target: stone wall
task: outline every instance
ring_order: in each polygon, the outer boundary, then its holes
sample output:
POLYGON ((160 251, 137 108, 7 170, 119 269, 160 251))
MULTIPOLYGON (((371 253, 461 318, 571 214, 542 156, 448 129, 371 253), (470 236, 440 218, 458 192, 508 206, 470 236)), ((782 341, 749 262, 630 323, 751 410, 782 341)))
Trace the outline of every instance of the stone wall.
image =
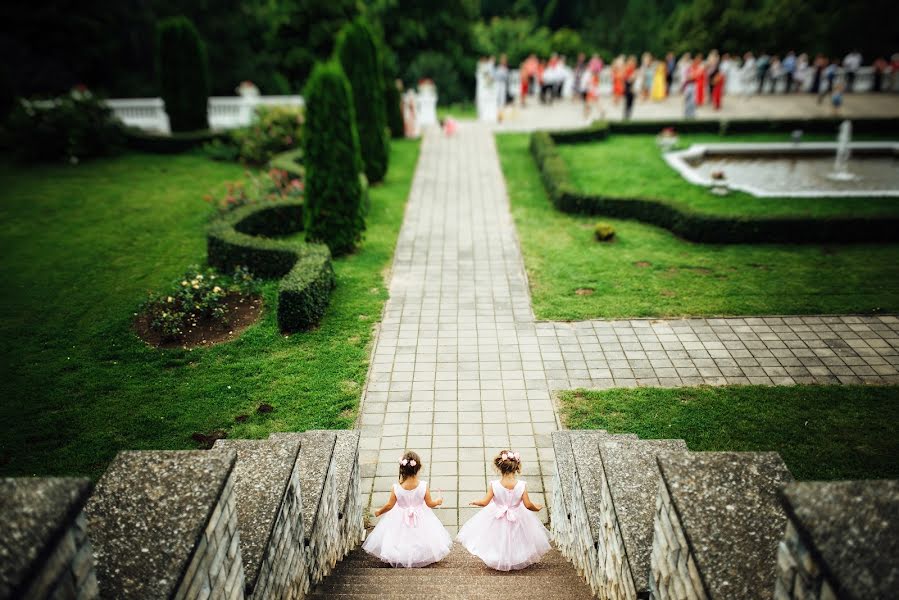
POLYGON ((654 536, 651 554, 652 592, 653 597, 663 600, 687 598, 705 600, 707 596, 695 562, 683 533, 683 527, 673 506, 666 486, 659 486, 654 525, 654 536))
POLYGON ((4 524, 4 531, 0 539, 0 598, 56 598, 62 600, 97 597, 98 591, 91 546, 86 533, 86 524, 82 509, 87 499, 91 486, 87 480, 60 478, 35 479, 17 478, 0 480, 0 518, 4 524))
POLYGON ((776 600, 834 600, 838 598, 879 599, 894 598, 899 583, 899 481, 840 481, 836 482, 802 482, 787 486, 781 495, 788 520, 785 534, 778 548, 778 573, 774 593, 776 600))
POLYGON ((107 598, 301 598, 363 538, 357 432, 314 431, 302 433, 273 434, 268 440, 223 440, 211 451, 122 452, 114 459, 89 498, 89 481, 41 479, 0 480, 0 513, 11 532, 0 539, 0 597, 107 598))

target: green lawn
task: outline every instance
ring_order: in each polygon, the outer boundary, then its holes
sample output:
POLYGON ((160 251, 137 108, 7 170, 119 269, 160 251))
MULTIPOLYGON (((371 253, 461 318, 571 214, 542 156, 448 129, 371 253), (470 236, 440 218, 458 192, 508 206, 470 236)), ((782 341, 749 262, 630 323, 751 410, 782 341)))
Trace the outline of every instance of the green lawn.
POLYGON ((3 375, 0 384, 0 472, 4 475, 82 474, 96 477, 119 449, 191 449, 191 433, 225 429, 230 437, 266 437, 270 431, 351 427, 367 369, 373 324, 379 320, 387 294, 383 273, 390 264, 418 154, 416 141, 393 142, 390 171, 384 184, 373 188, 366 238, 358 253, 334 262, 338 283, 325 318, 316 330, 285 337, 278 332, 273 308, 277 295, 277 281, 264 285, 265 318, 233 342, 207 349, 157 351, 146 346, 131 332, 132 315, 149 290, 165 287, 191 263, 205 263, 205 227, 211 210, 201 196, 242 175, 241 167, 213 162, 197 155, 161 156, 133 154, 78 166, 0 167, 4 196, 0 209, 0 243, 5 251, 0 273, 5 285, 0 330, 3 375), (254 411, 263 401, 274 406, 274 412, 260 415, 254 411), (245 423, 237 424, 236 415, 251 415, 245 423))
POLYGON ((684 439, 691 451, 778 451, 796 479, 822 479, 899 478, 899 438, 894 431, 899 418, 899 386, 803 386, 781 387, 733 386, 725 387, 616 389, 601 391, 570 391, 561 394, 562 417, 570 429, 604 429, 612 433, 635 433, 645 439, 684 439))
MULTIPOLYGON (((899 312, 899 245, 762 245, 695 244, 681 240, 666 230, 637 222, 565 214, 554 209, 547 197, 528 148, 528 136, 519 134, 497 136, 498 147, 531 288, 533 305, 537 318, 559 320, 630 317, 669 317, 673 316, 899 312), (593 241, 593 225, 600 220, 611 222, 618 232, 615 242, 602 244, 593 241), (589 295, 578 295, 577 290, 593 290, 589 295)), ((632 159, 621 159, 614 173, 628 181, 632 159)), ((654 147, 647 153, 650 161, 659 156, 654 147)))
MULTIPOLYGON (((665 162, 652 135, 613 135, 608 140, 582 144, 561 144, 557 146, 561 156, 567 164, 574 184, 580 192, 616 198, 641 198, 663 200, 700 212, 724 215, 770 216, 785 215, 811 216, 844 215, 860 216, 871 215, 899 215, 899 198, 759 198, 738 191, 726 197, 715 196, 705 188, 691 184, 665 162)), ((713 135, 680 135, 680 144, 685 147, 694 143, 753 141, 791 141, 788 135, 762 134, 720 137, 713 135)), ((821 140, 832 141, 834 137, 806 136, 806 140, 821 140)))

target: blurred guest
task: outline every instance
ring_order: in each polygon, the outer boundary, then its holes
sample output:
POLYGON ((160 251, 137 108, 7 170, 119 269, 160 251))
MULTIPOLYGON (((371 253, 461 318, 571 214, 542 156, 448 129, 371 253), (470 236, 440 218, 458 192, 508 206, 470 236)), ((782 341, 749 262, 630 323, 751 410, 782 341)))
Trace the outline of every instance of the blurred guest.
POLYGON ((691 66, 685 73, 682 83, 682 92, 684 97, 685 119, 694 119, 696 115, 696 75, 697 71, 691 66))
POLYGON ((815 56, 813 66, 814 70, 812 78, 812 82, 810 92, 814 94, 818 94, 821 88, 823 75, 823 72, 827 64, 825 57, 820 53, 815 56))
POLYGON ((791 93, 792 91, 797 65, 797 59, 794 51, 790 50, 782 62, 782 71, 784 75, 785 81, 784 93, 791 93))
POLYGON ((701 106, 704 104, 706 97, 705 91, 707 78, 707 73, 702 54, 698 54, 694 60, 694 66, 695 92, 696 95, 695 100, 697 106, 701 106))
POLYGON ((862 55, 856 50, 854 50, 845 56, 843 63, 843 67, 846 79, 846 93, 852 93, 857 72, 862 63, 862 55))
POLYGON ((899 91, 899 53, 894 53, 891 58, 890 70, 891 70, 891 86, 892 91, 899 91))
POLYGON ((888 66, 886 60, 882 57, 878 57, 873 64, 873 91, 878 93, 882 91, 884 74, 888 66))
POLYGON ((644 102, 649 99, 654 77, 653 58, 650 52, 645 52, 642 56, 640 70, 640 75, 641 80, 640 93, 641 98, 644 102))
POLYGON ((833 91, 838 69, 838 67, 835 59, 832 59, 823 71, 824 82, 818 95, 818 105, 822 102, 824 97, 833 91))
POLYGON ((756 60, 752 52, 746 52, 743 59, 743 63, 740 70, 740 86, 742 93, 746 96, 750 96, 752 93, 757 75, 756 60))
POLYGON ((654 65, 651 89, 651 99, 654 101, 660 101, 665 99, 671 81, 667 77, 667 62, 657 61, 654 65))
POLYGON ((578 53, 577 62, 573 72, 574 90, 575 96, 581 99, 581 101, 586 101, 587 90, 586 85, 587 81, 584 77, 585 72, 587 72, 587 65, 586 58, 584 53, 578 53))
POLYGON ((507 56, 502 54, 497 65, 495 66, 493 75, 496 88, 497 117, 499 122, 502 122, 504 110, 511 97, 509 91, 509 73, 507 56))
POLYGON ((833 92, 831 95, 831 104, 834 117, 840 115, 843 102, 843 97, 845 86, 843 83, 837 83, 834 88, 833 92))
POLYGON ((722 98, 726 81, 725 76, 722 70, 719 68, 714 71, 712 78, 712 89, 711 93, 712 103, 715 110, 721 110, 722 98))
POLYGON ((683 93, 683 86, 688 78, 689 71, 692 67, 693 62, 690 53, 684 53, 678 61, 677 67, 678 73, 678 77, 681 87, 681 93, 683 93))
POLYGON ((763 53, 755 62, 756 68, 758 86, 757 91, 758 94, 762 94, 770 66, 771 60, 769 56, 763 53))
POLYGON ((537 89, 537 79, 539 64, 537 57, 531 53, 523 62, 520 68, 520 102, 523 107, 526 103, 526 96, 530 93, 537 89))
POLYGON ((619 56, 612 62, 613 96, 613 104, 617 105, 621 100, 624 94, 625 68, 624 56, 619 56))
POLYGON ((632 113, 635 95, 634 85, 637 85, 641 75, 637 67, 636 57, 629 57, 625 72, 624 85, 624 111, 623 118, 625 121, 630 120, 632 113))
POLYGON ((666 56, 665 63, 666 94, 670 94, 671 87, 677 64, 674 53, 668 52, 666 56))

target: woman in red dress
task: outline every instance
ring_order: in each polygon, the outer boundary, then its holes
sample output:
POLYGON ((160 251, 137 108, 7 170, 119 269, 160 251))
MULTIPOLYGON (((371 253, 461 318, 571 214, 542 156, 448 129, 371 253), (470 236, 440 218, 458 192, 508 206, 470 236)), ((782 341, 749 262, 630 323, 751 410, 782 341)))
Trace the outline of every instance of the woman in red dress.
POLYGON ((699 107, 705 103, 705 92, 707 84, 706 79, 706 72, 703 60, 703 55, 699 54, 694 60, 694 78, 696 82, 696 103, 699 107))
POLYGON ((623 97, 625 89, 625 68, 623 56, 619 56, 614 61, 612 65, 613 89, 613 103, 617 105, 623 97))

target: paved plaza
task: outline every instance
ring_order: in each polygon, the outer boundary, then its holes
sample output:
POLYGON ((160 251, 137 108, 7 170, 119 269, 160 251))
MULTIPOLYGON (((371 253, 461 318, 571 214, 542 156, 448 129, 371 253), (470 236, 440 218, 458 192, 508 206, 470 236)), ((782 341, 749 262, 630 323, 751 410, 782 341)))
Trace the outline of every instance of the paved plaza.
POLYGON ((664 386, 745 384, 842 383, 899 383, 899 319, 893 316, 817 316, 663 320, 590 321, 567 323, 537 322, 532 312, 526 277, 492 134, 486 126, 465 123, 451 139, 434 130, 426 132, 391 275, 390 295, 376 341, 360 417, 364 503, 375 509, 386 501, 404 448, 419 451, 425 464, 422 476, 446 503, 437 513, 452 533, 476 510, 466 503, 482 496, 493 473, 490 461, 505 446, 520 451, 532 500, 542 504, 548 501, 554 459, 549 434, 560 426, 551 396, 554 391, 579 387, 664 386))
MULTIPOLYGON (((773 119, 833 117, 828 97, 819 105, 815 96, 810 94, 766 94, 758 96, 726 96, 721 111, 715 111, 709 104, 698 108, 697 119, 773 119)), ((537 99, 531 97, 526 108, 515 106, 508 108, 503 122, 492 127, 497 131, 531 131, 537 129, 560 129, 585 127, 588 123, 583 114, 583 105, 578 101, 563 99, 551 105, 541 105, 537 99)), ((899 94, 891 93, 846 94, 841 114, 844 118, 873 117, 899 117, 899 94)), ((680 120, 684 118, 683 96, 676 95, 660 102, 635 100, 632 120, 680 120)), ((601 96, 601 103, 605 120, 620 121, 623 117, 623 104, 613 105, 609 96, 601 96)), ((595 113, 592 118, 600 118, 595 113)))

